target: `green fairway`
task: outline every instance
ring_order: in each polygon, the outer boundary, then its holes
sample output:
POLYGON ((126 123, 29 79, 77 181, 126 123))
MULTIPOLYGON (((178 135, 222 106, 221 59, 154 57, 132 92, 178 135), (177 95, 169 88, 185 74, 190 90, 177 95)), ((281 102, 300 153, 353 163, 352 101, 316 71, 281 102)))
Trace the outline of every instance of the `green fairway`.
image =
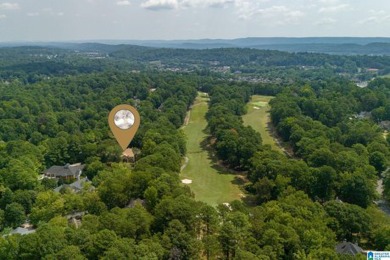
POLYGON ((208 107, 207 103, 208 99, 203 94, 199 94, 193 107, 190 112, 190 118, 187 126, 183 126, 183 130, 187 137, 187 156, 189 160, 188 164, 181 173, 181 179, 188 179, 192 180, 192 184, 188 184, 194 193, 197 200, 203 201, 213 206, 241 198, 242 192, 237 185, 233 184, 235 179, 235 175, 221 171, 221 168, 213 162, 211 155, 207 147, 208 145, 207 139, 208 135, 204 132, 207 125, 205 117, 208 107))
POLYGON ((267 96, 254 95, 251 100, 247 105, 247 110, 248 110, 247 114, 243 116, 244 125, 248 126, 252 126, 254 129, 260 133, 263 141, 263 144, 267 144, 271 145, 272 149, 282 152, 280 148, 276 143, 274 139, 271 135, 269 131, 268 125, 270 121, 269 110, 270 109, 269 102, 273 97, 271 96, 267 96))

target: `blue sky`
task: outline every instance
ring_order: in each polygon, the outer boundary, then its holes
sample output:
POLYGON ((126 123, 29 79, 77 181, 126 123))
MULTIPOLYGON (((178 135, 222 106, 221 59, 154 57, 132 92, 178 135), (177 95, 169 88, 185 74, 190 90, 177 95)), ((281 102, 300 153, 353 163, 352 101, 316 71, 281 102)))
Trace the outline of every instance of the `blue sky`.
POLYGON ((0 41, 53 41, 107 39, 188 39, 217 38, 229 39, 243 37, 270 37, 277 36, 296 37, 319 36, 353 36, 372 37, 377 36, 390 37, 390 3, 386 0, 280 0, 35 0, 0 1, 0 41))

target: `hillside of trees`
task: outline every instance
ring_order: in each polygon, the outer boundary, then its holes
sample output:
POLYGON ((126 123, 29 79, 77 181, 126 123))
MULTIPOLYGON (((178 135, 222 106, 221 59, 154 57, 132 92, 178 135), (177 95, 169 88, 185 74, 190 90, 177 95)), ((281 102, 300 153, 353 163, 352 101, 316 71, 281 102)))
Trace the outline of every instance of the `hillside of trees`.
POLYGON ((216 72, 225 72, 225 76, 234 78, 247 74, 253 76, 258 76, 269 81, 280 78, 287 82, 295 81, 306 78, 319 78, 323 79, 333 76, 338 75, 355 80, 368 80, 377 75, 386 75, 390 73, 390 64, 388 56, 360 55, 333 55, 307 52, 293 52, 289 53, 275 50, 262 50, 246 48, 223 48, 196 50, 192 49, 155 48, 124 44, 116 45, 86 43, 84 44, 64 44, 62 48, 45 46, 25 47, 14 47, 0 48, 0 58, 1 78, 7 80, 18 78, 30 83, 50 77, 56 76, 73 75, 111 70, 127 71, 138 70, 146 71, 153 69, 168 71, 191 72, 204 75, 216 72))

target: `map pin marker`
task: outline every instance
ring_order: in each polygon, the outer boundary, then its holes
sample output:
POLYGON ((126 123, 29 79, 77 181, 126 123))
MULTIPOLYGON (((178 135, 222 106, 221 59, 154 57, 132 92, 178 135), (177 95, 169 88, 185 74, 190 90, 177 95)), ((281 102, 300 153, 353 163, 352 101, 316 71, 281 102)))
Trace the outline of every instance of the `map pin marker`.
POLYGON ((108 120, 110 128, 114 136, 119 144, 123 150, 126 150, 128 146, 134 137, 139 127, 140 123, 140 117, 138 111, 132 106, 124 104, 117 106, 110 111, 109 115, 108 120))

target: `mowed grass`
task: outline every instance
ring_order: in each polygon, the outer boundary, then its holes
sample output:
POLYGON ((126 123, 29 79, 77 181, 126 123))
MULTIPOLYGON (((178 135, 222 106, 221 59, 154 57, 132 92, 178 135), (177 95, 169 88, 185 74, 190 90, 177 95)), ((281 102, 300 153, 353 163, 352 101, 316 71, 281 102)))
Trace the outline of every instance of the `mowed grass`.
POLYGON ((244 126, 250 126, 260 133, 262 138, 263 144, 268 144, 275 150, 282 152, 278 145, 276 143, 274 139, 271 135, 268 126, 270 120, 269 109, 270 111, 269 101, 274 97, 270 96, 253 95, 250 101, 247 105, 247 114, 243 115, 244 126))
POLYGON ((242 192, 237 185, 233 183, 235 179, 235 175, 224 172, 213 161, 207 147, 207 141, 208 135, 204 132, 207 125, 205 117, 208 107, 207 103, 208 99, 203 95, 199 94, 190 114, 190 119, 188 125, 182 128, 187 137, 187 157, 190 159, 187 165, 181 173, 181 179, 188 179, 192 180, 192 184, 188 184, 195 195, 195 199, 208 203, 210 205, 215 206, 219 204, 232 201, 241 198, 242 192))

